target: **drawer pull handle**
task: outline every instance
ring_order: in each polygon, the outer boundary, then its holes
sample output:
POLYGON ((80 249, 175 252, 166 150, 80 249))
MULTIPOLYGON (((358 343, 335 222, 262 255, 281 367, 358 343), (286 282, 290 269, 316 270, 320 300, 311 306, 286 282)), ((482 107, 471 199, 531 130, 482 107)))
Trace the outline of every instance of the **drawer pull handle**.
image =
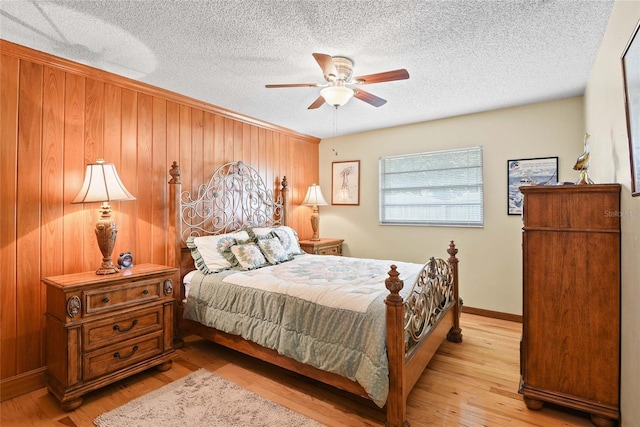
POLYGON ((145 295, 149 294, 149 292, 146 288, 143 292, 144 296, 145 295))
POLYGON ((134 319, 132 322, 131 326, 127 328, 122 328, 117 324, 113 326, 113 330, 119 331, 122 332, 127 332, 131 330, 137 325, 138 321, 137 319, 134 319))
POLYGON ((115 352, 113 356, 115 358, 121 359, 122 360, 127 359, 133 356, 138 349, 138 347, 136 344, 132 349, 131 353, 129 355, 122 357, 119 352, 115 352))
POLYGON ((106 297, 105 298, 104 297, 102 301, 103 303, 107 303, 111 300, 107 297, 106 297))

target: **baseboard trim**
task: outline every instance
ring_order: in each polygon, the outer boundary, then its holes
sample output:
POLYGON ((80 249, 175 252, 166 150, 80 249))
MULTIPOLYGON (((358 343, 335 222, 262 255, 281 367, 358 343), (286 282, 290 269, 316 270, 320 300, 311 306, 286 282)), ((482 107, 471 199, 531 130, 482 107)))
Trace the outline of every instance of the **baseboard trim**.
POLYGON ((11 377, 4 380, 0 381, 0 401, 4 402, 5 401, 36 390, 45 386, 43 379, 46 367, 41 367, 41 368, 11 377))
POLYGON ((522 315, 518 315, 514 314, 495 311, 477 308, 465 306, 463 304, 462 312, 480 316, 493 318, 521 323, 522 323, 522 315))

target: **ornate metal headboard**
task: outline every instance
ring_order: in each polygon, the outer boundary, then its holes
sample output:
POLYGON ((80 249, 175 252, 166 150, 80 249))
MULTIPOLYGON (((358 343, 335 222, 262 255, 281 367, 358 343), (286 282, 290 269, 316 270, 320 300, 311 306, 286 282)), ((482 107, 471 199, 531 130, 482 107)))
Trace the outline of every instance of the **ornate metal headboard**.
MULTIPOLYGON (((241 161, 224 164, 215 171, 208 182, 201 184, 194 191, 180 191, 177 207, 179 217, 179 235, 183 243, 190 236, 197 236, 221 234, 247 227, 262 227, 286 225, 287 219, 286 207, 287 179, 283 176, 278 195, 266 187, 263 180, 255 169, 241 161)), ((170 183, 180 183, 180 169, 175 161, 170 172, 172 179, 170 183)))

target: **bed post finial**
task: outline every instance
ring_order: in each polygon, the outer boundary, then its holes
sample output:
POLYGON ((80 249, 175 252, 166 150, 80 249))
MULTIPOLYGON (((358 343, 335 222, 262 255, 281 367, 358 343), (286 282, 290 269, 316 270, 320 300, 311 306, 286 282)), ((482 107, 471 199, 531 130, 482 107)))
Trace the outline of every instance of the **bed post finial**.
POLYGON ((387 301, 395 303, 402 303, 403 299, 399 294, 404 285, 403 281, 399 279, 399 273, 396 265, 390 265, 391 270, 387 273, 389 277, 385 280, 385 284, 386 288, 391 292, 387 297, 387 301))
POLYGON ((170 181, 168 182, 171 184, 181 184, 180 177, 181 173, 180 168, 177 162, 178 161, 173 161, 171 168, 169 173, 172 177, 170 181))
POLYGON ((447 335, 447 340, 451 342, 458 343, 462 342, 462 331, 460 327, 461 302, 459 297, 458 278, 458 260, 456 256, 458 251, 453 240, 451 240, 447 251, 450 256, 448 261, 453 271, 453 296, 455 303, 453 307, 454 313, 453 325, 447 335))

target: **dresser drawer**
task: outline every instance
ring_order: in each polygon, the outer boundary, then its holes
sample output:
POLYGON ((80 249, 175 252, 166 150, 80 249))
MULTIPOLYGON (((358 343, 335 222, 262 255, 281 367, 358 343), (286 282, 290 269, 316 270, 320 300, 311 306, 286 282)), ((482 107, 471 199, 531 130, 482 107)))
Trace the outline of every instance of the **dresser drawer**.
POLYGON ((140 311, 138 310, 112 318, 99 321, 89 322, 83 325, 82 330, 82 335, 83 351, 89 351, 155 331, 163 328, 163 306, 158 306, 140 311))
POLYGON ((163 278, 158 278, 129 283, 121 286, 113 287, 107 287, 84 292, 86 311, 87 314, 94 314, 148 302, 162 297, 162 282, 163 278))
POLYGON ((83 380, 87 381, 109 373, 114 372, 150 358, 163 352, 163 331, 158 331, 153 333, 139 337, 88 353, 83 356, 83 380))

